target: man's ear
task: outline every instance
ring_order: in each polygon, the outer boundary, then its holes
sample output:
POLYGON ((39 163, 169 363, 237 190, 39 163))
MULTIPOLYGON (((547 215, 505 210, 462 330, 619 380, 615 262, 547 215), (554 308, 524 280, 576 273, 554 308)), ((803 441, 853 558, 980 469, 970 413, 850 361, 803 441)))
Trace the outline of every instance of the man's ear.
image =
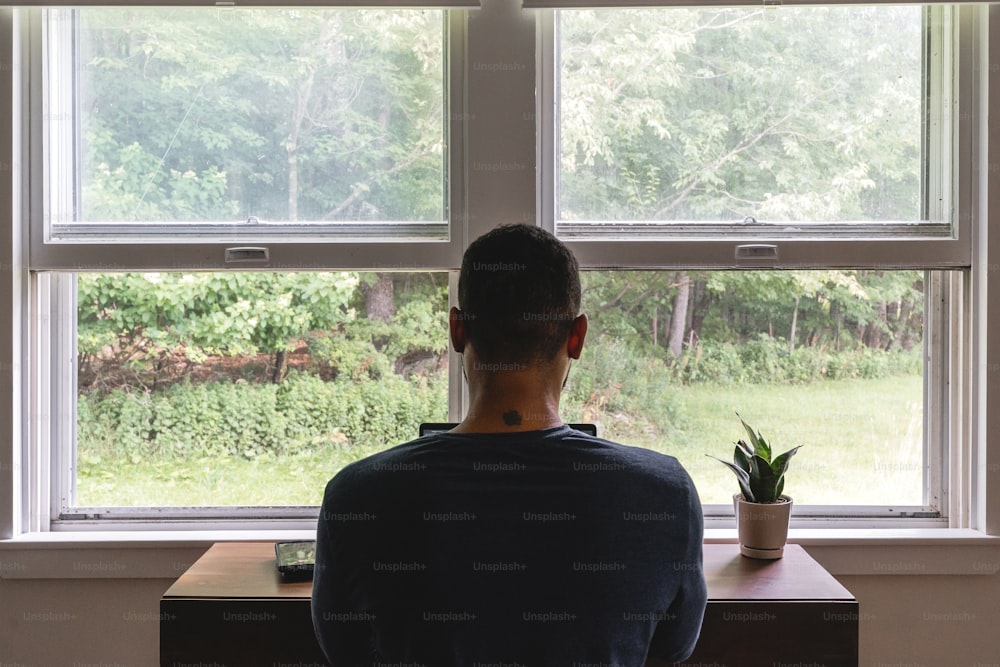
POLYGON ((570 359, 579 359, 581 354, 588 327, 588 318, 584 313, 573 320, 571 331, 567 343, 567 352, 570 359))
POLYGON ((455 351, 460 354, 464 353, 467 340, 464 322, 464 315, 461 310, 454 306, 450 309, 449 318, 449 334, 452 345, 455 351))

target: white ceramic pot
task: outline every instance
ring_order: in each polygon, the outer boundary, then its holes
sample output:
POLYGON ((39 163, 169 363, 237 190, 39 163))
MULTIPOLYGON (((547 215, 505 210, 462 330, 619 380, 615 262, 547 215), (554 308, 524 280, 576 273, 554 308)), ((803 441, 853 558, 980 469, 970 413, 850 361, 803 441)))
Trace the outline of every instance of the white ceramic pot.
POLYGON ((744 500, 743 494, 735 494, 733 499, 741 554, 748 557, 760 559, 777 559, 783 557, 783 549, 786 542, 791 508, 793 503, 791 497, 782 495, 776 503, 754 503, 744 500))

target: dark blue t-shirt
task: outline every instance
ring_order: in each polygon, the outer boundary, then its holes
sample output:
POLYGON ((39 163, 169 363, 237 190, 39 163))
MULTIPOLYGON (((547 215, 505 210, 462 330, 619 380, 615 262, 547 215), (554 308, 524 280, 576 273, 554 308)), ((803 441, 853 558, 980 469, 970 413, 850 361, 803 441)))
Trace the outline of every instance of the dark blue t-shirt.
POLYGON ((589 664, 622 667, 642 667, 648 654, 666 661, 682 661, 693 651, 707 601, 702 562, 703 519, 699 499, 690 477, 674 457, 594 438, 564 426, 541 431, 504 434, 438 434, 414 440, 345 467, 327 486, 317 530, 317 549, 313 593, 313 618, 317 636, 332 665, 425 665, 429 667, 576 667, 589 664))

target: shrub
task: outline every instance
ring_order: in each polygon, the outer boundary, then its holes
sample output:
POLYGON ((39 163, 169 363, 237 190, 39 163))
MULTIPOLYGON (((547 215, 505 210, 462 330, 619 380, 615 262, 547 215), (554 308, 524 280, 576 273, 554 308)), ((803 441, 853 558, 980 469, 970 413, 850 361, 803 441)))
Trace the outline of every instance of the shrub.
POLYGON ((785 378, 788 383, 803 384, 824 380, 830 360, 831 355, 823 350, 814 348, 800 347, 790 352, 785 360, 785 378))
POLYGON ((744 366, 737 347, 729 343, 720 343, 706 341, 684 352, 680 359, 676 360, 671 367, 674 380, 683 384, 712 382, 729 383, 744 383, 744 366))
POLYGON ((608 425, 612 422, 639 420, 649 425, 676 424, 678 418, 677 387, 662 361, 645 350, 632 348, 617 338, 599 337, 588 344, 580 361, 572 367, 561 405, 563 417, 568 421, 595 421, 608 425))
POLYGON ((78 402, 78 433, 81 451, 103 451, 129 458, 156 455, 183 457, 193 454, 234 455, 251 459, 267 452, 279 454, 331 442, 387 446, 415 438, 420 421, 443 421, 447 411, 446 383, 444 377, 419 377, 410 382, 394 375, 375 381, 356 382, 347 377, 328 382, 311 375, 293 372, 282 385, 217 382, 196 385, 181 383, 160 392, 129 392, 119 389, 99 398, 82 395, 78 402))
POLYGON ((897 375, 909 375, 922 373, 922 360, 919 351, 886 351, 867 348, 837 352, 831 352, 817 347, 799 347, 789 353, 786 342, 764 336, 740 346, 707 341, 685 351, 681 358, 670 365, 670 374, 675 382, 683 384, 706 383, 735 384, 757 384, 780 383, 802 384, 829 379, 875 379, 897 375))
POLYGON ((780 382, 787 379, 785 369, 786 361, 789 354, 787 342, 762 334, 757 338, 739 346, 740 358, 743 365, 745 380, 752 384, 760 384, 772 382, 780 382))

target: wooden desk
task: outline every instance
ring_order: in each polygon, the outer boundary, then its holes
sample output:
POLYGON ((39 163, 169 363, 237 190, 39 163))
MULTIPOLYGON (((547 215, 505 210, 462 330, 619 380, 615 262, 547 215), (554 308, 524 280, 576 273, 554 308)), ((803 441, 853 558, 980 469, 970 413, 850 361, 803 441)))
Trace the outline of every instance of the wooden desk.
MULTIPOLYGON (((740 556, 737 545, 704 545, 704 567, 710 597, 698 646, 689 661, 675 664, 699 667, 780 667, 784 664, 832 667, 858 667, 858 606, 855 598, 800 547, 788 544, 782 560, 756 561, 740 556)), ((274 566, 273 543, 220 543, 213 546, 168 589, 161 601, 161 667, 216 663, 233 667, 275 666, 320 667, 326 664, 313 635, 310 611, 311 582, 283 584, 274 566)))

